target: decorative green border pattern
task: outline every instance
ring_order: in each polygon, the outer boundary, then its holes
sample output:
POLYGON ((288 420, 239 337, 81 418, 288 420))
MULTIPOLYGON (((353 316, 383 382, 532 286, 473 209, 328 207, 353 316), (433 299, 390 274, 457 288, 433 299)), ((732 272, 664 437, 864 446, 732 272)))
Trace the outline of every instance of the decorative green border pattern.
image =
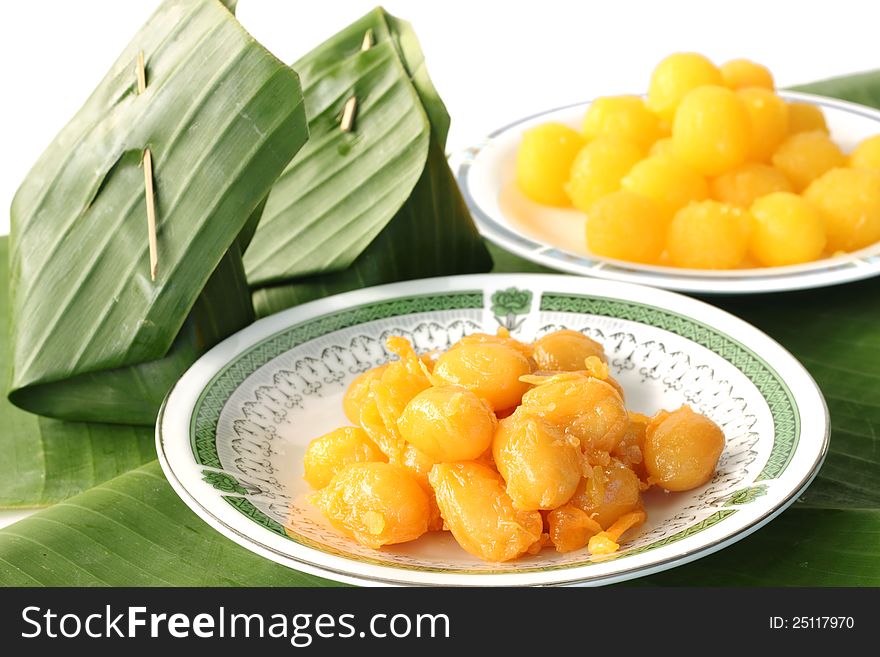
MULTIPOLYGON (((592 296, 555 293, 543 293, 539 311, 580 313, 634 321, 672 332, 707 348, 737 367, 758 388, 770 407, 775 429, 775 440, 768 462, 755 481, 777 478, 790 463, 800 436, 800 421, 793 395, 778 373, 746 346, 707 325, 671 311, 648 305, 592 296)), ((196 462, 222 469, 215 444, 217 424, 223 407, 236 388, 255 371, 277 356, 307 341, 332 332, 379 319, 431 311, 485 308, 483 291, 470 291, 409 297, 364 305, 324 316, 295 325, 265 339, 244 352, 218 372, 206 386, 195 404, 191 426, 191 445, 196 462)), ((302 545, 340 556, 350 556, 293 533, 265 514, 245 498, 223 495, 223 499, 246 517, 272 532, 302 545)), ((678 542, 713 526, 736 513, 736 509, 725 508, 716 512, 690 527, 645 546, 620 552, 618 557, 640 554, 678 542)), ((517 572, 553 571, 598 563, 608 559, 593 559, 587 561, 549 566, 518 568, 517 572)), ((406 564, 394 564, 398 568, 427 572, 446 572, 442 569, 406 564)), ((749 489, 738 495, 737 505, 761 494, 749 489)), ((502 570, 456 570, 460 573, 490 574, 511 572, 502 570)), ((362 558, 358 560, 385 566, 390 565, 378 560, 362 558)))
POLYGON ((736 513, 736 510, 725 509, 718 511, 695 524, 677 533, 661 539, 653 543, 631 550, 623 551, 619 553, 621 557, 635 555, 650 551, 679 541, 694 535, 717 524, 728 517, 736 513))
POLYGON ((287 534, 284 528, 281 524, 270 518, 257 508, 248 499, 241 497, 223 495, 223 499, 231 506, 247 517, 266 529, 280 536, 287 538, 287 534))
POLYGON ((190 434, 193 453, 198 464, 222 469, 215 442, 217 426, 222 409, 236 388, 255 371, 277 356, 299 345, 328 333, 372 321, 405 315, 436 311, 483 308, 483 291, 464 291, 451 293, 416 296, 363 305, 303 322, 283 330, 263 340, 244 352, 218 372, 205 387, 195 405, 190 434))

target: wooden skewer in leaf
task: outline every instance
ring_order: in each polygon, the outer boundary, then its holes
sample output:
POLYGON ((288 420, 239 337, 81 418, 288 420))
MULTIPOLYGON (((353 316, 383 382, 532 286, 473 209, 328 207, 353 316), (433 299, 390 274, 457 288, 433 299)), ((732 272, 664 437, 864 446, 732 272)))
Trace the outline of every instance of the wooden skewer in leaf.
MULTIPOLYGON (((356 96, 351 96, 346 102, 343 111, 340 125, 340 129, 344 132, 349 132, 352 130, 357 109, 357 100, 356 96)), ((367 51, 373 46, 373 31, 371 27, 365 32, 361 46, 361 51, 367 51)))
MULTIPOLYGON (((158 258, 157 235, 155 201, 152 160, 151 149, 145 148, 142 161, 144 172, 149 247, 150 267, 150 274, 152 282, 156 280, 158 267, 158 258)), ((146 75, 144 53, 140 51, 137 58, 137 82, 138 94, 142 94, 146 88, 146 75)))

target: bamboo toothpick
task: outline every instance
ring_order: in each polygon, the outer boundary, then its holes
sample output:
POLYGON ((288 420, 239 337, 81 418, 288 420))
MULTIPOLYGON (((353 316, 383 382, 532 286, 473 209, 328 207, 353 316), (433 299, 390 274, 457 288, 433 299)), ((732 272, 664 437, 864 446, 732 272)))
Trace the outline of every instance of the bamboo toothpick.
MULTIPOLYGON (((345 103, 340 123, 340 128, 342 132, 349 132, 353 129, 355 116, 357 111, 357 100, 356 96, 351 96, 345 103)), ((365 33, 362 41, 361 48, 362 52, 369 50, 373 44, 373 31, 371 27, 365 33)))
POLYGON ((343 110, 340 126, 341 132, 351 132, 353 125, 357 107, 357 98, 354 95, 347 100, 343 110))
POLYGON ((150 149, 148 147, 144 152, 143 159, 144 175, 146 194, 146 204, 148 228, 149 251, 150 261, 150 273, 152 282, 156 280, 158 267, 156 218, 155 203, 153 184, 152 157, 150 149))
POLYGON ((365 33, 362 43, 361 47, 361 51, 367 51, 372 47, 373 43, 373 31, 370 27, 365 33))
POLYGON ((144 55, 143 51, 139 51, 137 59, 137 84, 138 94, 142 94, 146 88, 146 76, 144 55))
MULTIPOLYGON (((151 149, 145 148, 143 155, 143 160, 146 206, 147 215, 148 235, 151 280, 155 281, 157 276, 158 264, 157 231, 152 158, 151 149)), ((138 94, 142 94, 146 88, 146 73, 144 55, 143 51, 139 51, 137 59, 137 78, 138 94)))

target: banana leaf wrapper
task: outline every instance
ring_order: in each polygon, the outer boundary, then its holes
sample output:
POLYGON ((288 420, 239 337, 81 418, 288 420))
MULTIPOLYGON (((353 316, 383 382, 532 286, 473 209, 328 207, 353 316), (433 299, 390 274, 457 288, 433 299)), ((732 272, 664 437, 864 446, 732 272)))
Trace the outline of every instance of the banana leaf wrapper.
POLYGON ((11 362, 10 401, 28 411, 61 419, 151 425, 165 394, 186 368, 205 350, 254 319, 241 256, 271 186, 308 137, 299 77, 257 43, 236 21, 227 4, 214 0, 166 0, 138 33, 79 112, 57 136, 28 175, 12 203, 10 240, 11 362), (150 274, 143 153, 151 149, 157 214, 158 272, 154 282, 150 274), (144 53, 147 86, 139 94, 136 63, 139 51, 144 53))
POLYGON ((409 25, 377 8, 316 48, 291 66, 301 75, 311 138, 271 189, 260 224, 244 256, 247 278, 254 291, 254 304, 259 317, 313 299, 356 288, 415 278, 485 271, 491 269, 491 259, 476 229, 444 156, 449 116, 427 73, 419 43, 409 25), (342 131, 340 122, 345 106, 354 97, 357 109, 352 131, 342 131))

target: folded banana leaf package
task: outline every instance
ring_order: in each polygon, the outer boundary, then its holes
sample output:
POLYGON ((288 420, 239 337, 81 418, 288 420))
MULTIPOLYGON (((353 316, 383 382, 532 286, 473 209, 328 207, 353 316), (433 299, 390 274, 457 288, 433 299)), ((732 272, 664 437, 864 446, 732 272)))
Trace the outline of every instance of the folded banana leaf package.
POLYGON ((206 349, 253 320, 253 309, 240 254, 272 185, 308 137, 301 87, 296 73, 265 50, 237 22, 226 3, 215 0, 166 0, 138 33, 79 112, 58 135, 26 177, 12 204, 10 245, 11 343, 11 402, 29 411, 63 419, 152 425, 164 395, 186 368, 206 349))
POLYGON ((263 216, 244 258, 248 281, 255 291, 254 304, 258 315, 265 315, 299 303, 346 290, 407 279, 490 270, 491 260, 477 233, 444 155, 449 116, 427 73, 418 41, 409 25, 378 8, 335 35, 292 65, 301 77, 311 137, 271 189, 263 216))

